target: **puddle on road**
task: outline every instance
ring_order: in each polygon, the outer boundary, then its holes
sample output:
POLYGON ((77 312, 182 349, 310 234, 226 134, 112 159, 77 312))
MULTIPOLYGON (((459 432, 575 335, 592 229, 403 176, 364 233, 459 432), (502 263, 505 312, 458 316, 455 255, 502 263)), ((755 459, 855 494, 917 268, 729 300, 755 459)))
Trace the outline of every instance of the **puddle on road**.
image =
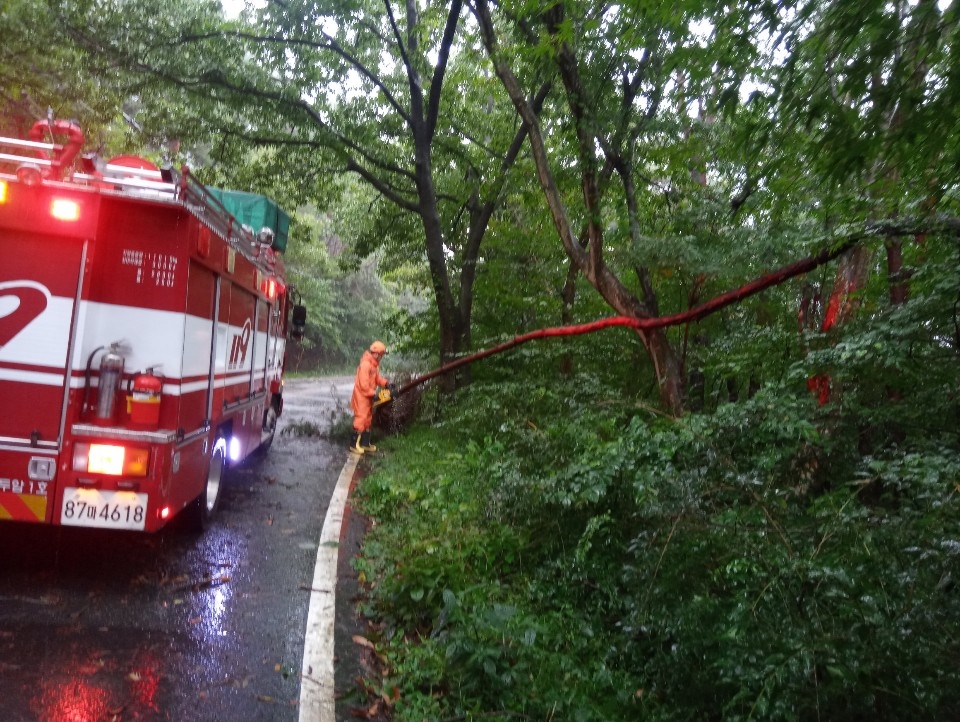
POLYGON ((37 720, 64 722, 81 722, 122 719, 125 710, 136 709, 146 713, 159 713, 158 700, 163 656, 153 649, 129 649, 119 654, 117 650, 107 651, 95 644, 85 653, 79 651, 87 646, 81 643, 80 649, 74 644, 71 649, 78 654, 61 657, 53 668, 46 671, 35 687, 35 692, 29 702, 30 710, 37 720), (117 680, 112 686, 103 683, 109 676, 117 680))

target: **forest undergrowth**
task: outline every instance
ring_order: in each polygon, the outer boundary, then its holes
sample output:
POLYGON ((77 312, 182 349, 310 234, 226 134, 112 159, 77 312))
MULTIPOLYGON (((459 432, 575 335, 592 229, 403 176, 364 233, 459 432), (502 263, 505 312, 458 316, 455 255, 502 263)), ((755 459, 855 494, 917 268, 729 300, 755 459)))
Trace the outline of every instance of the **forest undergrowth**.
MULTIPOLYGON (((357 493, 363 510, 376 522, 355 565, 368 585, 364 611, 381 632, 374 640, 387 668, 380 684, 398 722, 456 719, 607 720, 919 720, 960 718, 960 596, 956 584, 960 569, 960 452, 956 393, 943 390, 955 360, 920 366, 931 390, 908 402, 873 384, 847 385, 841 402, 819 406, 804 384, 811 368, 799 362, 743 399, 676 419, 657 414, 587 371, 546 385, 514 376, 479 380, 444 408, 443 420, 423 420, 404 435, 389 438, 357 493)), ((853 377, 890 362, 896 352, 857 356, 877 326, 836 348, 853 377)))

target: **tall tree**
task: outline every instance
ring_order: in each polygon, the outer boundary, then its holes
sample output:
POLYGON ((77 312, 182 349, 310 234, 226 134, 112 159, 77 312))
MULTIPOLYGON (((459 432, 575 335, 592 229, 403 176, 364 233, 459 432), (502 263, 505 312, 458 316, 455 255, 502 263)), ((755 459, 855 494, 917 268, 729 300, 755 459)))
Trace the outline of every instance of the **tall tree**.
MULTIPOLYGON (((193 100, 192 112, 204 119, 193 130, 181 123, 184 133, 222 129, 214 157, 226 157, 237 147, 252 144, 279 148, 286 167, 273 167, 301 184, 292 192, 316 195, 335 173, 354 173, 380 194, 370 216, 383 231, 377 242, 400 256, 425 258, 439 324, 439 356, 443 362, 469 348, 474 281, 482 241, 506 179, 526 138, 513 110, 489 101, 499 87, 491 74, 483 71, 482 50, 463 27, 463 0, 427 5, 416 2, 270 2, 228 22, 201 3, 180 0, 154 8, 170 25, 159 33, 149 14, 131 18, 128 3, 116 0, 67 18, 72 31, 113 61, 143 70, 143 77, 178 87, 181 101, 193 100)), ((526 99, 535 107, 541 105, 549 87, 535 80, 526 99)))
MULTIPOLYGON (((772 261, 788 262, 851 223, 864 227, 886 216, 930 211, 930 183, 942 184, 944 153, 932 142, 931 129, 953 139, 955 132, 929 116, 934 107, 943 110, 956 93, 954 75, 947 64, 956 17, 952 7, 940 21, 935 1, 893 4, 874 2, 854 12, 844 3, 809 2, 783 7, 753 1, 731 11, 724 3, 683 3, 662 11, 645 6, 558 1, 534 8, 524 3, 500 2, 494 15, 487 0, 476 0, 474 7, 494 68, 528 127, 539 179, 555 228, 572 263, 617 313, 642 321, 660 316, 665 293, 677 309, 677 285, 656 274, 667 246, 670 260, 693 280, 687 298, 698 301, 711 274, 740 284, 764 272, 772 261), (530 52, 552 60, 566 94, 566 116, 547 124, 525 105, 516 59, 530 52), (553 175, 560 165, 575 165, 581 182, 578 203, 553 175), (558 151, 558 128, 574 149, 573 158, 558 151), (924 198, 926 205, 905 208, 902 199, 924 198), (615 169, 619 185, 603 182, 609 168, 615 169)), ((677 413, 684 408, 684 368, 676 348, 661 331, 638 331, 655 369, 664 406, 677 413)), ((870 265, 868 247, 863 245, 840 262, 837 301, 846 307, 870 265)))
MULTIPOLYGON (((539 179, 556 229, 573 268, 582 273, 616 313, 640 320, 658 317, 660 304, 648 259, 642 255, 643 231, 639 215, 637 181, 641 177, 652 191, 657 182, 641 173, 645 157, 639 140, 663 131, 653 123, 660 118, 660 106, 671 78, 668 68, 678 57, 689 55, 685 25, 693 19, 682 13, 644 17, 632 8, 579 7, 558 1, 533 19, 543 31, 536 48, 552 56, 565 92, 576 165, 580 173, 582 194, 578 217, 585 231, 578 234, 562 189, 555 182, 549 153, 536 112, 527 103, 510 57, 517 49, 506 50, 501 46, 487 2, 479 0, 474 4, 487 48, 499 76, 528 129, 539 179), (636 260, 619 266, 608 262, 604 236, 608 225, 603 216, 619 209, 625 221, 627 255, 636 260), (620 191, 614 198, 609 178, 615 172, 620 191), (625 279, 626 272, 636 275, 632 284, 625 279)), ((662 328, 638 331, 654 369, 664 407, 677 414, 684 409, 684 379, 678 354, 662 328)))

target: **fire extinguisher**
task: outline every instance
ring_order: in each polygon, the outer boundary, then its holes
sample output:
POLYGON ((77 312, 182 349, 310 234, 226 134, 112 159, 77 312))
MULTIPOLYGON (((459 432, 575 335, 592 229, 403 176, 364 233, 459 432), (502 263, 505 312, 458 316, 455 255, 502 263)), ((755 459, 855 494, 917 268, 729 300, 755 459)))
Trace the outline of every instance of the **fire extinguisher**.
POLYGON ((124 358, 116 345, 111 345, 101 358, 99 368, 99 376, 97 400, 95 415, 96 421, 108 423, 114 421, 116 395, 122 379, 124 367, 124 358))
POLYGON ((128 398, 128 411, 132 424, 145 428, 156 429, 159 425, 159 416, 162 391, 162 380, 154 372, 154 368, 148 368, 146 371, 136 374, 133 379, 131 387, 131 392, 128 398))

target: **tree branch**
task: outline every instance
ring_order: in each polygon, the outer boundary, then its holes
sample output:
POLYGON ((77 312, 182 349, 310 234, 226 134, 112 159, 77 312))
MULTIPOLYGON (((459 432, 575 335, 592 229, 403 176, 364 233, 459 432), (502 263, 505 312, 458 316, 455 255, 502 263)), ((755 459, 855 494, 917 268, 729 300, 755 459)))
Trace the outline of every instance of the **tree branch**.
POLYGON ((856 231, 830 244, 818 253, 778 269, 685 312, 656 318, 638 318, 618 316, 578 325, 540 329, 529 333, 516 336, 509 341, 479 352, 458 359, 411 381, 397 391, 398 396, 431 379, 448 373, 461 366, 492 356, 533 340, 555 337, 583 335, 611 327, 627 327, 642 332, 698 321, 727 307, 817 268, 837 258, 870 237, 916 233, 921 228, 928 232, 933 228, 960 237, 960 218, 939 218, 930 223, 908 223, 908 228, 886 224, 869 225, 863 230, 856 231))
POLYGON ((462 0, 453 0, 448 16, 439 51, 437 63, 434 72, 429 95, 426 120, 427 124, 427 137, 432 139, 434 135, 439 109, 442 86, 448 62, 450 47, 454 39, 463 4, 462 0))
POLYGON ((182 43, 191 43, 214 39, 224 40, 234 38, 255 43, 276 44, 283 46, 302 46, 317 50, 328 50, 339 56, 382 92, 388 103, 405 121, 409 123, 409 115, 380 77, 355 56, 343 48, 336 39, 321 30, 320 34, 326 42, 319 42, 299 37, 288 37, 276 35, 263 35, 242 31, 233 31, 227 32, 218 30, 212 32, 179 36, 182 43))

